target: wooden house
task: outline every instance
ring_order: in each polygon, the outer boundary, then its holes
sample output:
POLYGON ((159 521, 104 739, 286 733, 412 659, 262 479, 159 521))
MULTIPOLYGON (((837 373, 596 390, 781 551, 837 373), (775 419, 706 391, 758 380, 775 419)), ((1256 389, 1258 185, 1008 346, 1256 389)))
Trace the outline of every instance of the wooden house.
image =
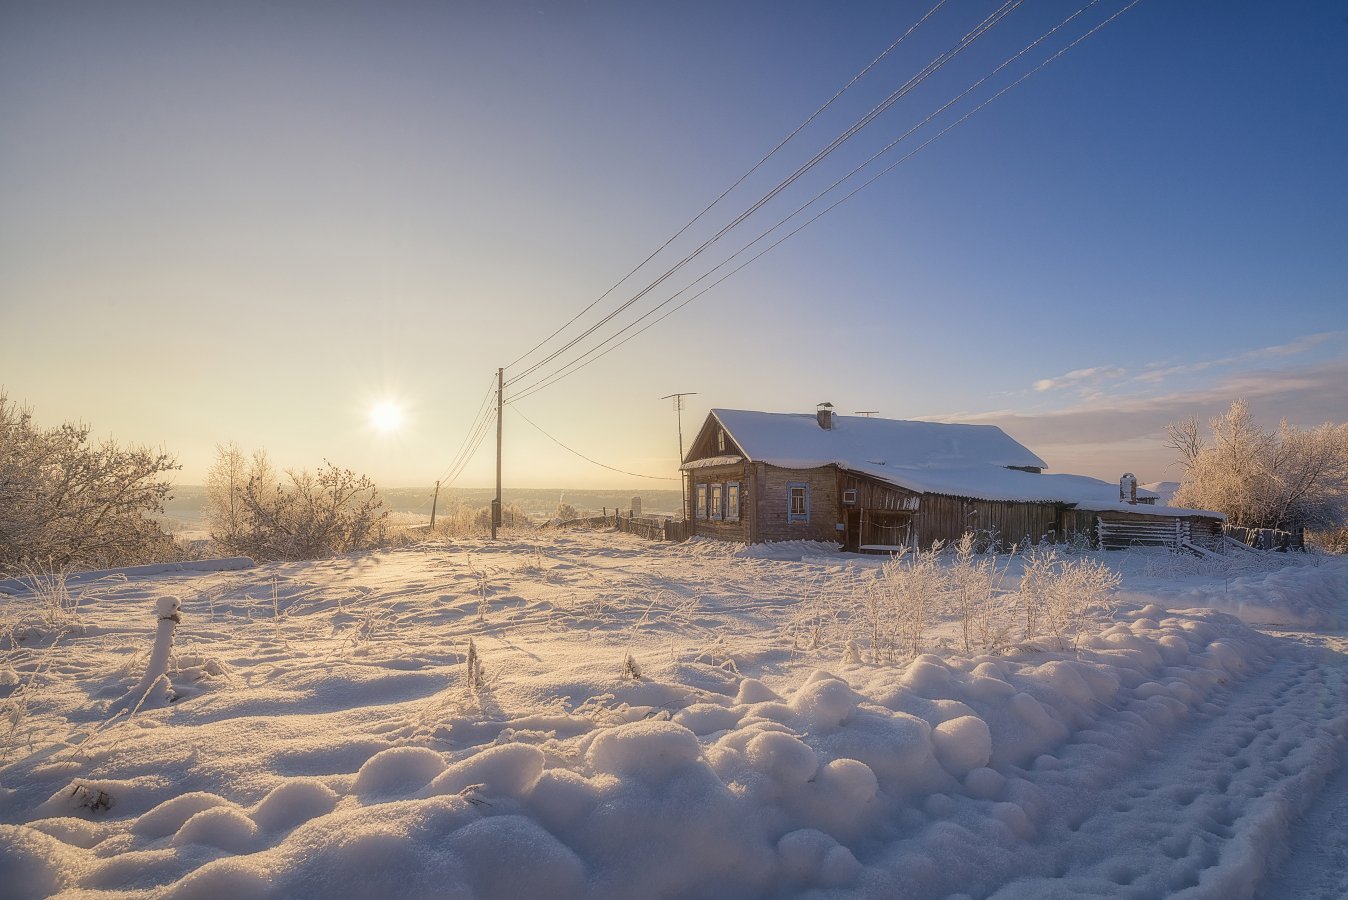
POLYGON ((1141 489, 1123 499, 1118 485, 1085 476, 1044 473, 1045 462, 996 426, 924 422, 837 415, 823 405, 812 415, 712 409, 682 463, 691 534, 745 543, 790 540, 836 541, 851 551, 883 552, 953 541, 968 531, 984 532, 1004 542, 1065 542, 1080 538, 1110 548, 1138 545, 1191 546, 1212 552, 1222 546, 1221 514, 1157 506, 1155 495, 1141 489))

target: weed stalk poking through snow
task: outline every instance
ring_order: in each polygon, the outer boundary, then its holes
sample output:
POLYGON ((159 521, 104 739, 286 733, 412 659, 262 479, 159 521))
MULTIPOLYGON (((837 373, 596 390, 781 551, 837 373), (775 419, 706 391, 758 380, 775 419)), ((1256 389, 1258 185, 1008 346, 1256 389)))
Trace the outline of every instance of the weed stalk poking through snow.
POLYGON ((484 687, 484 673, 474 640, 469 638, 466 663, 467 675, 467 684, 472 693, 477 693, 484 687))
POLYGON ((642 676, 640 668, 630 651, 625 654, 622 674, 624 679, 629 680, 640 680, 642 676))

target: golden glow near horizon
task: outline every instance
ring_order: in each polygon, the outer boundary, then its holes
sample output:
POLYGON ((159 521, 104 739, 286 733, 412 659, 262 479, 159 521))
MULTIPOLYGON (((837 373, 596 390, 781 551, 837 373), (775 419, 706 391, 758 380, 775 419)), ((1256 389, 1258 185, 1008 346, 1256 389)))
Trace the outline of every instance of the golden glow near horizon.
POLYGON ((371 425, 378 433, 389 434, 399 429, 404 421, 404 414, 400 405, 391 400, 384 400, 376 403, 370 410, 369 419, 371 425))

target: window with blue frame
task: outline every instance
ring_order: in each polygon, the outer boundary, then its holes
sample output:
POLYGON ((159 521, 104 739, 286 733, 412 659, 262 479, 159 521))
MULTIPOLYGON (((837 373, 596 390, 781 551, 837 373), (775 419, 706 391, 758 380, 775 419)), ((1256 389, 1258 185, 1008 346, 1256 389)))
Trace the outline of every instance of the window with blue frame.
POLYGON ((709 502, 711 519, 719 520, 723 518, 724 485, 720 484, 712 484, 710 487, 709 502))
POLYGON ((707 490, 708 486, 705 484, 696 484, 695 487, 693 507, 695 517, 700 519, 707 517, 707 490))
POLYGON ((740 483, 736 482, 731 482, 726 485, 726 519, 733 521, 738 521, 740 517, 740 483))
POLYGON ((809 522, 809 500, 808 483, 788 483, 788 523, 809 522))

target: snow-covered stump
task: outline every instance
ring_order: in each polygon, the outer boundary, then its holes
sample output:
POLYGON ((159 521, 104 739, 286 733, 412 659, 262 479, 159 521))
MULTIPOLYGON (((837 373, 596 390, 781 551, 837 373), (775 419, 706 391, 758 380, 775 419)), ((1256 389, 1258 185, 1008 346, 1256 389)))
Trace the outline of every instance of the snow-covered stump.
POLYGON ((181 619, 179 598, 173 597, 160 597, 156 603, 157 627, 154 645, 144 674, 138 685, 119 700, 115 707, 133 714, 141 708, 158 706, 172 701, 175 696, 167 671, 175 630, 181 619))

